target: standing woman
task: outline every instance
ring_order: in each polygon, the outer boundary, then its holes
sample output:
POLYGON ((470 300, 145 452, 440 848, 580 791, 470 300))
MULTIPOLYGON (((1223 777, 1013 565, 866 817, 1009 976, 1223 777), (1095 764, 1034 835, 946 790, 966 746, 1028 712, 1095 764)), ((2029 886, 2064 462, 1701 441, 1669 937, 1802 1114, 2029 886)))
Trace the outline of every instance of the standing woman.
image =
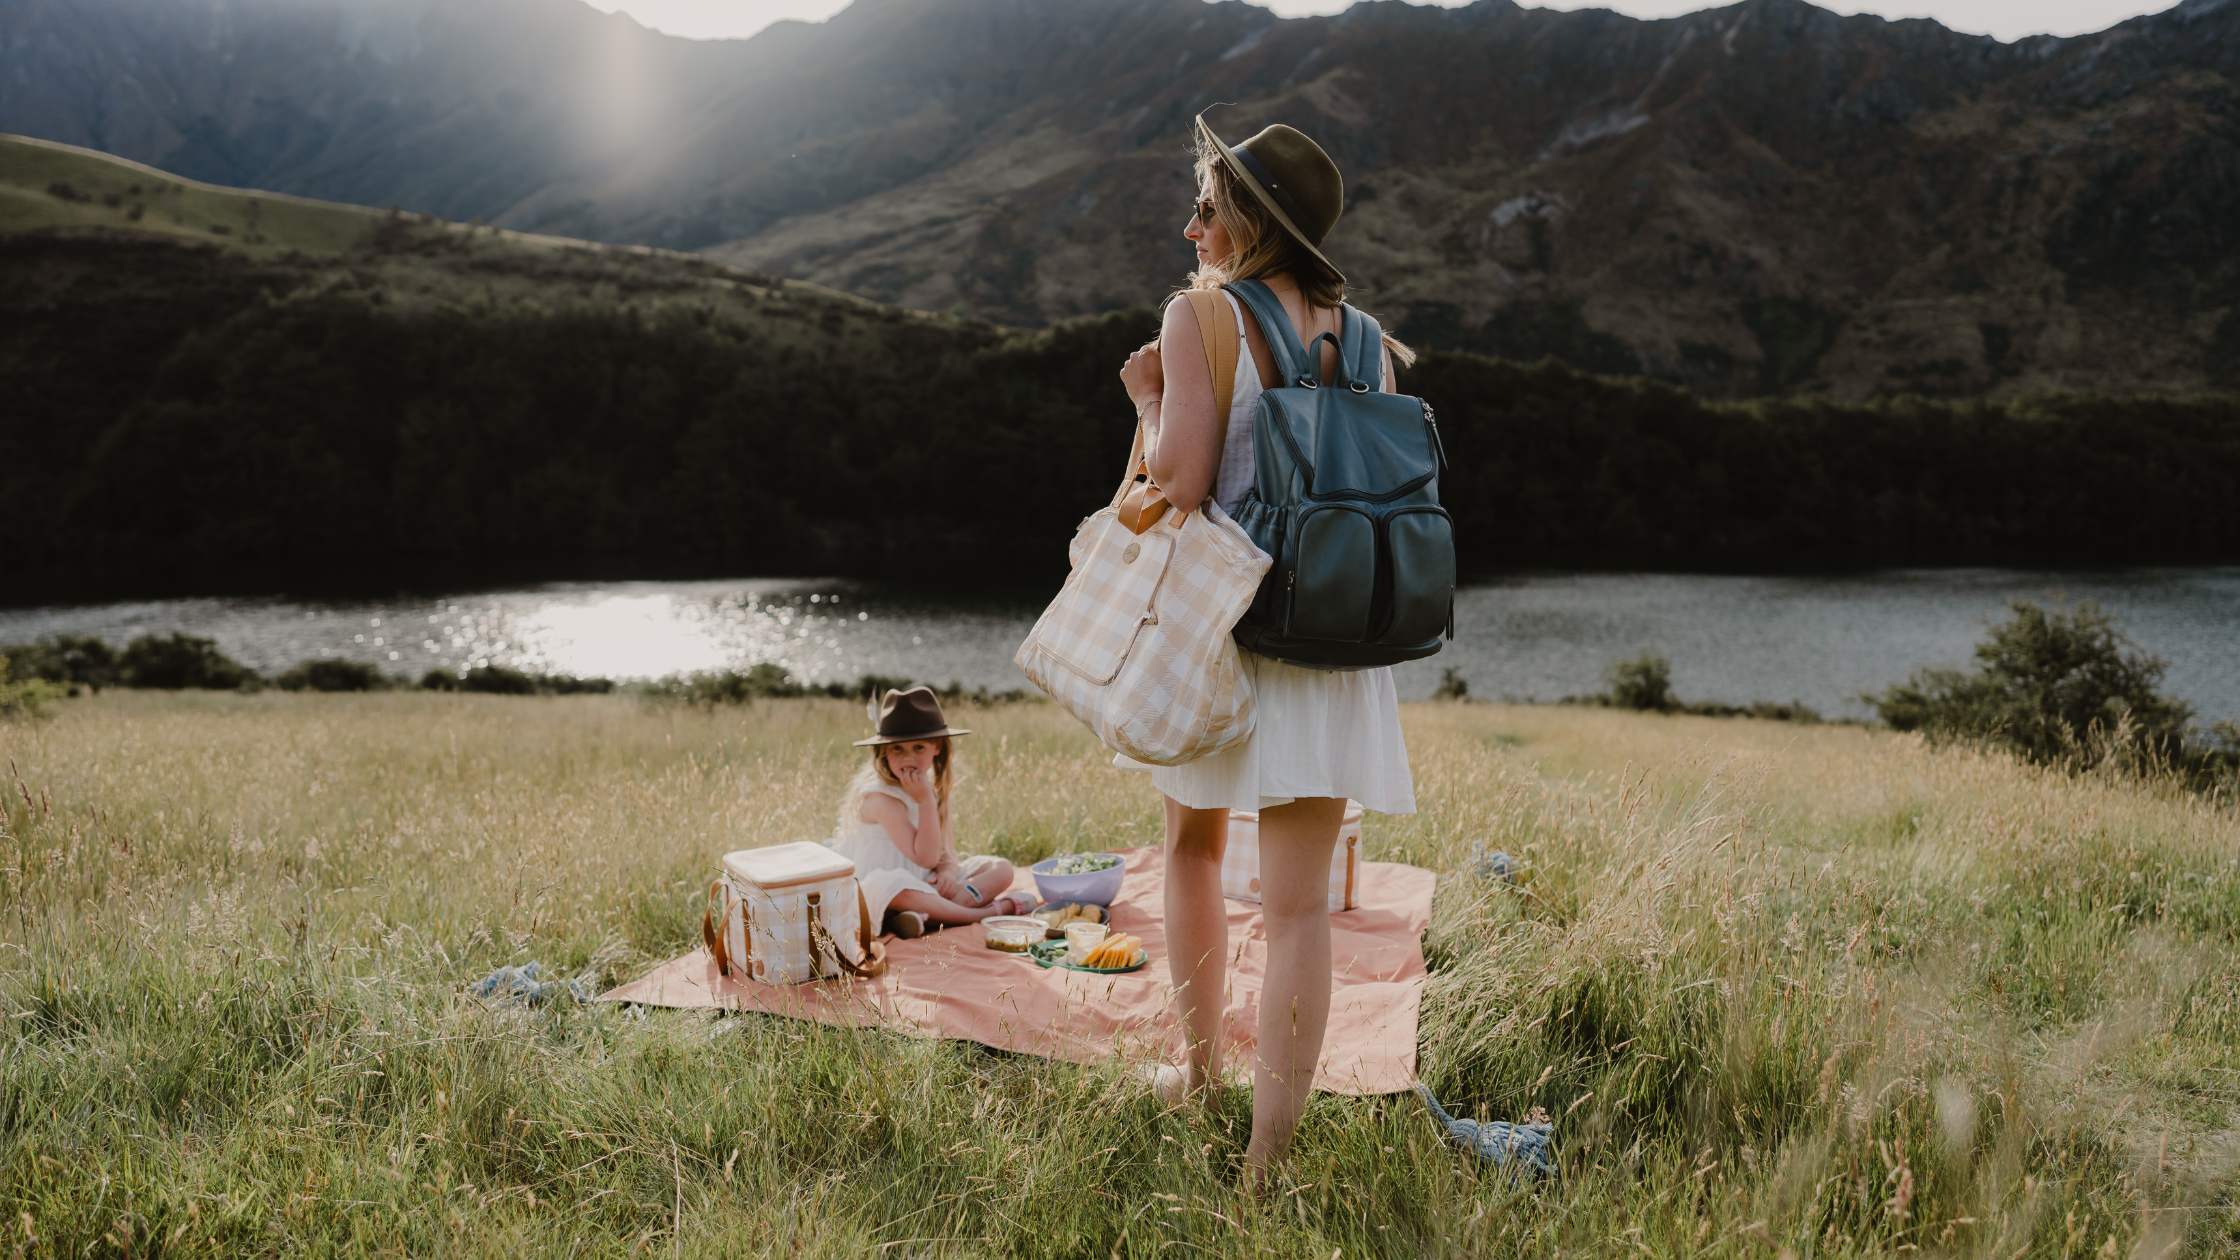
MULTIPOLYGON (((1332 952, 1327 899, 1331 858, 1348 797, 1387 815, 1416 811, 1390 669, 1339 671, 1298 667, 1245 651, 1242 665, 1255 691, 1255 733, 1220 753, 1181 766, 1151 770, 1165 799, 1166 929, 1172 979, 1186 1031, 1185 1064, 1160 1069, 1159 1088, 1167 1099, 1217 1089, 1230 941, 1219 877, 1231 809, 1258 810, 1263 920, 1268 938, 1268 967, 1260 1006, 1248 1177, 1262 1185, 1287 1151, 1314 1081, 1331 1005, 1332 952)), ((1184 233, 1197 247, 1193 289, 1259 279, 1277 295, 1302 345, 1340 329, 1344 279, 1318 248, 1343 209, 1343 179, 1316 142, 1287 126, 1271 126, 1233 148, 1219 140, 1201 117, 1197 125, 1197 203, 1184 233)), ((1253 418, 1261 392, 1276 385, 1276 363, 1259 328, 1232 295, 1223 294, 1252 362, 1237 371, 1224 442, 1200 333, 1188 302, 1168 303, 1159 340, 1132 354, 1120 375, 1145 424, 1151 475, 1169 503, 1188 506, 1210 497, 1232 514, 1254 484, 1253 418)), ((1392 390, 1392 354, 1409 363, 1413 354, 1388 337, 1380 388, 1392 390)), ((1326 383, 1338 367, 1335 344, 1318 346, 1326 383)))

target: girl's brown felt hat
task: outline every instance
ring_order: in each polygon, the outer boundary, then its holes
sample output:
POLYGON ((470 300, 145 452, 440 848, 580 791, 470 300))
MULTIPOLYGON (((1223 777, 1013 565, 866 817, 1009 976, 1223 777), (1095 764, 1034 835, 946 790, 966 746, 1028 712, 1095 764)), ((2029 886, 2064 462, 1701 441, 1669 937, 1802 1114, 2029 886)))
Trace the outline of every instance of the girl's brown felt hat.
POLYGON ((869 746, 964 735, 970 730, 951 728, 947 725, 937 698, 928 687, 918 686, 905 691, 891 690, 870 708, 878 733, 871 738, 855 741, 854 746, 869 746))
POLYGON ((1201 136, 1221 157, 1236 179, 1253 193, 1263 208, 1343 284, 1344 277, 1319 248, 1343 211, 1343 179, 1337 167, 1321 147, 1304 134, 1284 124, 1271 125, 1235 147, 1227 145, 1213 132, 1201 113, 1196 120, 1201 136))

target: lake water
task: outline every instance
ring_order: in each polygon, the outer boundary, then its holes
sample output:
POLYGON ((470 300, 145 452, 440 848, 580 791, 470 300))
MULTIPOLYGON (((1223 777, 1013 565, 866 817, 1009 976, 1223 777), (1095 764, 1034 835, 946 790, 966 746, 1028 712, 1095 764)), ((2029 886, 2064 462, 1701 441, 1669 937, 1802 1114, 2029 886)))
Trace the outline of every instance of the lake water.
MULTIPOLYGON (((1893 683, 1920 665, 1960 665, 2010 598, 2096 600, 2119 616, 2137 643, 2170 663, 2166 689, 2192 703, 2203 718, 2240 717, 2240 566, 2106 571, 1916 570, 1845 576, 1525 575, 1467 588, 1458 597, 1457 640, 1436 657, 1397 668, 1403 697, 1427 697, 1450 667, 1467 680, 1472 696, 1548 700, 1597 690, 1610 662, 1654 649, 1672 660, 1674 689, 1685 700, 1799 700, 1827 714, 1865 714, 1856 693, 1893 683)), ((1010 657, 1052 591, 1043 589, 947 596, 854 580, 745 580, 564 584, 429 597, 351 600, 212 598, 0 609, 0 644, 56 633, 97 634, 118 645, 141 634, 180 631, 214 638, 233 657, 270 674, 309 657, 340 656, 373 662, 401 676, 494 662, 534 670, 628 679, 777 662, 805 681, 848 680, 869 672, 1001 689, 1025 685, 1010 657)))

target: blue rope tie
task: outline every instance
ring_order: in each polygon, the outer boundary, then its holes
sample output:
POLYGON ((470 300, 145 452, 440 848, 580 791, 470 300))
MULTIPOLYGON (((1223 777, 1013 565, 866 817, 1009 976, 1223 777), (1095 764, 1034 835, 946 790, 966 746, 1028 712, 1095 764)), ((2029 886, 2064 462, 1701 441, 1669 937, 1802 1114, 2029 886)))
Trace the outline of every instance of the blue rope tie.
POLYGON ((501 967, 467 987, 470 995, 483 998, 495 997, 522 1001, 534 1006, 555 1000, 587 1002, 591 996, 581 980, 547 979, 539 963, 532 961, 519 966, 501 967))
POLYGON ((1515 880, 1522 868, 1522 863, 1504 851, 1498 850, 1488 853, 1482 844, 1474 847, 1472 857, 1472 870, 1476 877, 1485 882, 1511 882, 1515 880))
POLYGON ((1543 1176, 1553 1176, 1557 1169, 1552 1159, 1552 1123, 1517 1124, 1503 1121, 1482 1122, 1451 1116, 1420 1081, 1415 1088, 1443 1128, 1448 1142, 1476 1154, 1481 1161, 1509 1171, 1513 1179, 1531 1180, 1543 1176))

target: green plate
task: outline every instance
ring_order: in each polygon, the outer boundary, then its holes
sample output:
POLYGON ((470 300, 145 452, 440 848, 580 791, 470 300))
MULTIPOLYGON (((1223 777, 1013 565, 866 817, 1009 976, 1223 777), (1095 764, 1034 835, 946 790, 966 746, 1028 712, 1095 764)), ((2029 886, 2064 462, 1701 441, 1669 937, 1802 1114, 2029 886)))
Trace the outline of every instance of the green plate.
POLYGON ((1031 945, 1028 952, 1035 962, 1046 968, 1059 968, 1099 975, 1113 975, 1129 973, 1140 969, 1148 964, 1148 953, 1140 960, 1128 966, 1113 968, 1093 968, 1064 961, 1068 946, 1064 941, 1046 941, 1031 945))

